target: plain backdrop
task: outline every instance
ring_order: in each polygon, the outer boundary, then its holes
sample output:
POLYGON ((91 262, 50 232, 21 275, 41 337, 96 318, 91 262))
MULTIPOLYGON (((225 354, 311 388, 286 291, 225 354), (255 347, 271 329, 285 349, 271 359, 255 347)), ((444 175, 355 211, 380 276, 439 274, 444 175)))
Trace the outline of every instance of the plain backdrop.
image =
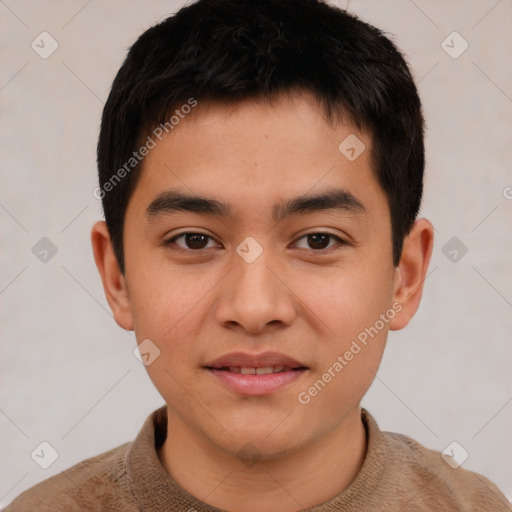
MULTIPOLYGON (((1 104, 1 184, 0 195, 1 253, 0 294, 1 307, 0 478, 0 506, 5 506, 23 490, 81 460, 133 439, 149 413, 164 403, 133 353, 135 336, 118 327, 110 313, 93 260, 89 235, 93 222, 102 217, 100 202, 92 195, 97 185, 95 155, 101 112, 114 77, 130 45, 147 28, 178 10, 183 1, 74 0, 70 1, 1 0, 0 4, 1 36, 0 100, 1 104), (59 455, 49 469, 42 469, 30 455, 47 441, 59 455), (39 55, 52 49, 54 39, 59 47, 45 59, 39 55)), ((427 164, 423 215, 432 221, 436 230, 435 247, 420 310, 406 330, 391 333, 379 374, 363 402, 383 429, 403 433, 440 452, 455 440, 469 455, 463 466, 488 476, 512 499, 512 341, 512 169, 512 0, 462 0, 352 0, 347 8, 387 32, 405 53, 419 85, 427 124, 427 164)))

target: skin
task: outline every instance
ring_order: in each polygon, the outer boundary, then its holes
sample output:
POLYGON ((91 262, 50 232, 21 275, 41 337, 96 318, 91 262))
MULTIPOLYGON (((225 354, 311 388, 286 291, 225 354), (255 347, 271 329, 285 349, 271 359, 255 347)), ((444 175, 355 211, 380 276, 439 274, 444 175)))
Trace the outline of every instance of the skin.
POLYGON ((108 302, 120 327, 135 331, 138 343, 149 338, 162 353, 146 370, 167 404, 170 434, 159 453, 163 466, 184 489, 213 506, 239 512, 300 510, 321 503, 344 491, 357 475, 366 454, 366 433, 360 417, 360 401, 371 384, 380 363, 389 329, 402 329, 418 309, 433 243, 433 226, 425 219, 417 220, 406 240, 398 268, 393 266, 390 216, 386 197, 373 172, 370 159, 371 137, 346 125, 330 126, 311 94, 295 92, 272 101, 244 101, 236 105, 200 104, 144 158, 142 173, 127 208, 124 233, 125 275, 120 272, 104 221, 95 224, 92 231, 93 250, 108 302), (298 360, 309 369, 295 382, 270 396, 243 396, 226 389, 203 366, 216 357, 236 351, 256 353, 275 350, 298 360), (275 223, 271 217, 273 204, 307 193, 319 193, 331 188, 341 188, 353 194, 364 206, 365 212, 327 210, 295 215, 275 223), (176 212, 148 217, 146 208, 160 193, 171 189, 226 201, 234 211, 231 219, 190 212, 176 212), (395 303, 402 308, 356 356, 307 404, 299 403, 298 394, 309 389, 349 347, 358 334, 378 320, 395 303), (356 134, 367 149, 352 163, 337 148, 348 134, 356 134), (248 264, 235 250, 248 235, 254 238, 264 250, 256 260, 248 264), (183 237, 165 246, 164 241, 186 232, 207 234, 199 251, 183 237), (327 232, 333 235, 320 249, 304 235, 327 232), (254 460, 239 455, 252 450, 254 460))

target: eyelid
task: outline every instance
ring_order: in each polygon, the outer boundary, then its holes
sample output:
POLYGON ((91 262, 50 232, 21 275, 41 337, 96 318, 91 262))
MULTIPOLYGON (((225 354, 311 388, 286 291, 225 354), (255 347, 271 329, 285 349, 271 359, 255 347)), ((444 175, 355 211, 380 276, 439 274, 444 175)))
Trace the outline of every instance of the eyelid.
POLYGON ((325 230, 317 229, 318 230, 311 231, 304 234, 297 238, 294 243, 295 244, 300 240, 308 236, 318 234, 323 234, 328 236, 337 240, 337 244, 331 246, 324 249, 304 249, 311 252, 320 254, 322 253, 326 253, 340 246, 349 245, 348 241, 340 236, 325 230))
POLYGON ((189 230, 174 234, 169 237, 165 237, 162 243, 165 246, 174 244, 180 249, 189 252, 194 252, 198 253, 209 248, 197 249, 195 250, 182 247, 176 244, 175 240, 185 235, 192 235, 190 234, 198 235, 202 235, 207 237, 211 240, 215 241, 217 244, 221 245, 214 237, 207 233, 201 231, 195 230, 189 230))
MULTIPOLYGON (((329 252, 345 245, 349 245, 348 241, 340 236, 320 228, 312 231, 307 232, 296 238, 293 244, 295 244, 299 241, 311 235, 320 234, 326 235, 336 240, 338 244, 322 249, 312 249, 308 248, 302 249, 310 252, 320 254, 329 252)), ((212 235, 196 230, 188 230, 173 235, 164 239, 163 245, 175 245, 181 250, 191 253, 198 253, 212 248, 191 249, 177 245, 175 240, 185 235, 202 235, 222 246, 212 235)))

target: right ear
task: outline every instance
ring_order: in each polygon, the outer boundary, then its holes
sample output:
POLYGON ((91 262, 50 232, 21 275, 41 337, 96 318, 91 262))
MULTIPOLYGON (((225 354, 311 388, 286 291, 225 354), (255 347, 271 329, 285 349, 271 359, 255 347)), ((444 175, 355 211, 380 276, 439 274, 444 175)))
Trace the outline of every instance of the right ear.
POLYGON ((125 279, 120 269, 119 264, 115 255, 107 226, 104 221, 98 221, 93 226, 91 233, 91 241, 95 262, 101 277, 106 298, 113 313, 114 318, 120 327, 126 330, 133 330, 133 319, 125 279))

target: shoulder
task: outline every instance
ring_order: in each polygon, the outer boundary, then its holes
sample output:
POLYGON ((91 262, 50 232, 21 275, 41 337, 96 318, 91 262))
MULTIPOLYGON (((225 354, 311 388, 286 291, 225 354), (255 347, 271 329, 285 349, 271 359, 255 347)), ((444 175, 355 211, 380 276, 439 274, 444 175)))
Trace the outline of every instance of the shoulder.
POLYGON ((416 506, 418 510, 428 509, 434 507, 441 509, 476 511, 484 510, 503 511, 511 511, 512 507, 506 498, 496 486, 484 476, 478 473, 464 469, 453 459, 448 458, 439 451, 429 449, 413 439, 401 434, 386 432, 382 433, 387 446, 387 460, 386 465, 390 475, 394 475, 397 485, 409 491, 411 511, 416 506))
POLYGON ((39 483, 22 493, 3 511, 6 512, 64 512, 104 510, 129 512, 137 509, 133 501, 127 481, 125 458, 132 441, 93 457, 87 459, 58 474, 39 483))

